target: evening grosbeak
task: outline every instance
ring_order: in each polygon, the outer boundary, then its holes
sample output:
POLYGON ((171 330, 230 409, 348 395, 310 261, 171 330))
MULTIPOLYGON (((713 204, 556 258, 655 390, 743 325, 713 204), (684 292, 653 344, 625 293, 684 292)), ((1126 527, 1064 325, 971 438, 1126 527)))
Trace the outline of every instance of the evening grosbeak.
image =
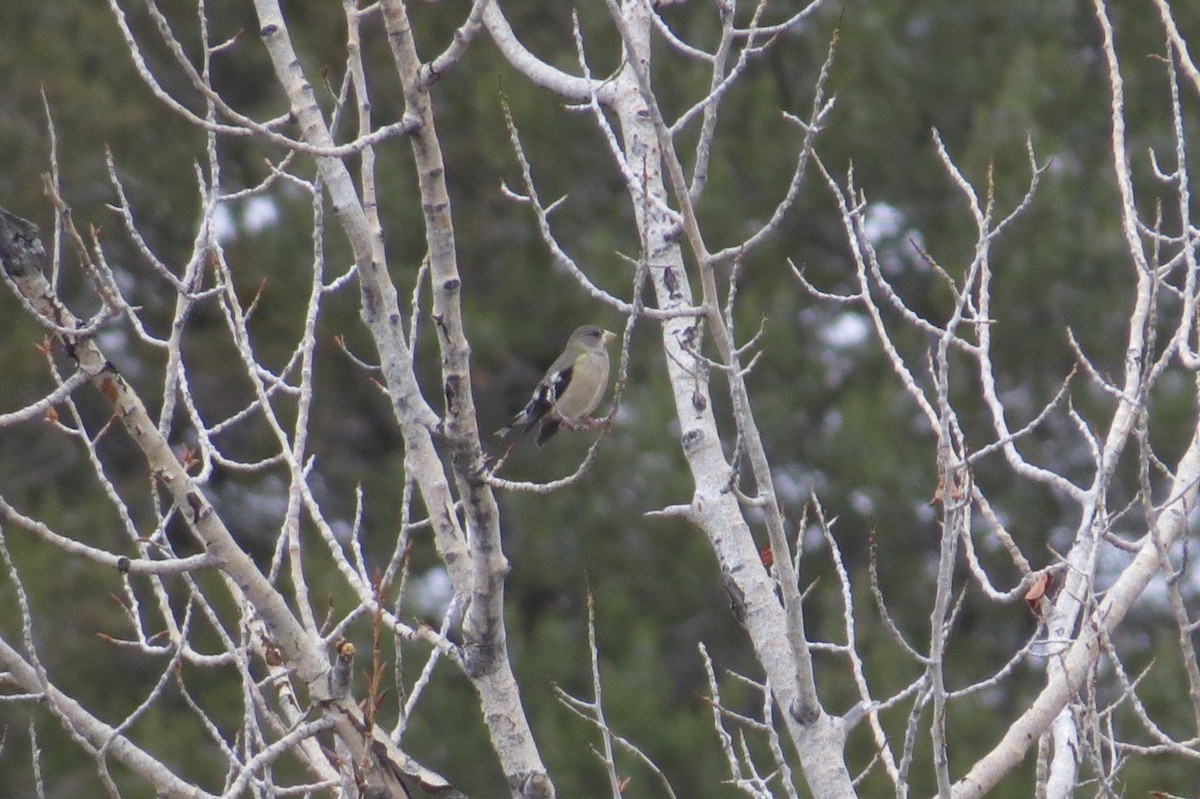
POLYGON ((597 407, 606 390, 609 376, 610 362, 606 345, 617 338, 614 333, 594 325, 583 325, 573 332, 564 350, 548 369, 525 406, 509 423, 496 433, 503 437, 515 432, 525 436, 538 422, 542 422, 535 442, 541 446, 562 427, 573 429, 589 426, 593 421, 586 417, 597 407))

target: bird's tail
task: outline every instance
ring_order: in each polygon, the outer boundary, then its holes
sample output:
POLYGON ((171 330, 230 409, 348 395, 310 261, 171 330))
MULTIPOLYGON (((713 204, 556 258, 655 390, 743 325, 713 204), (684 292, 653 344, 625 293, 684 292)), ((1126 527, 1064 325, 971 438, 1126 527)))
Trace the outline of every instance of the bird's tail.
POLYGON ((536 440, 536 445, 541 446, 553 436, 557 433, 561 426, 559 420, 555 418, 546 418, 541 425, 536 440))

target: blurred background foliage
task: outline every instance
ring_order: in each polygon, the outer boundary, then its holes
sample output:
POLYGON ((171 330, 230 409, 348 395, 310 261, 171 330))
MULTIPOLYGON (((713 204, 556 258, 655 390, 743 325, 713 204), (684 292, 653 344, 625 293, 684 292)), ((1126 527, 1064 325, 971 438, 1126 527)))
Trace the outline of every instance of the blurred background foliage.
MULTIPOLYGON (((1031 208, 995 248, 994 332, 1000 388, 1017 426, 1033 416, 1072 368, 1068 327, 1096 362, 1118 373, 1131 283, 1109 170, 1108 90, 1090 6, 1064 0, 961 3, 954 0, 846 0, 831 3, 754 63, 724 103, 701 219, 710 247, 730 246, 768 218, 790 175, 801 136, 779 113, 808 115, 815 78, 835 28, 840 39, 830 86, 839 99, 817 150, 837 177, 850 166, 870 202, 886 272, 912 307, 936 322, 950 311, 952 298, 911 243, 917 242, 954 275, 970 260, 975 234, 961 196, 939 166, 930 133, 935 127, 965 174, 982 189, 990 167, 1004 213, 1021 198, 1029 179, 1026 139, 1049 165, 1031 208)), ((555 495, 501 497, 509 575, 509 639, 528 710, 561 797, 600 796, 604 778, 590 750, 594 732, 554 701, 552 686, 587 695, 586 594, 594 591, 608 720, 658 762, 681 797, 729 797, 696 645, 703 641, 719 665, 758 676, 747 642, 729 611, 708 545, 693 528, 642 514, 691 497, 654 327, 640 322, 632 339, 629 387, 617 426, 585 482, 555 495)), ((929 576, 937 555, 935 444, 855 309, 810 298, 788 271, 789 257, 824 291, 853 291, 853 269, 829 191, 812 168, 798 204, 779 233, 743 263, 737 323, 744 337, 765 323, 764 354, 749 383, 789 519, 815 494, 830 515, 860 602, 858 644, 877 697, 900 688, 917 674, 881 627, 866 587, 870 539, 877 541, 882 586, 900 628, 920 649, 928 639, 929 576)), ((500 94, 509 98, 543 198, 570 197, 552 219, 561 242, 601 287, 628 298, 630 269, 618 254, 637 255, 628 199, 592 119, 519 79, 482 35, 434 91, 452 195, 481 429, 494 430, 517 407, 576 323, 623 324, 550 263, 527 210, 504 199, 499 186, 520 182, 503 123, 500 94)), ((203 156, 204 136, 158 103, 137 77, 110 12, 96 3, 6 0, 0 21, 0 205, 52 229, 43 187, 49 148, 42 92, 55 122, 63 189, 78 222, 99 226, 106 252, 159 334, 169 322, 172 298, 121 232, 103 159, 109 147, 147 242, 175 268, 190 252, 199 208, 193 166, 203 156)), ((311 442, 319 496, 329 516, 350 525, 361 485, 368 558, 385 561, 399 529, 403 478, 400 440, 385 400, 335 343, 371 360, 353 285, 330 299, 322 315, 311 442)), ((117 722, 134 708, 166 667, 98 640, 126 634, 115 577, 6 531, 36 614, 35 638, 51 676, 100 716, 117 722)), ((251 329, 265 364, 279 367, 299 334, 311 253, 308 201, 278 185, 267 204, 231 203, 226 247, 244 298, 263 292, 251 329)), ((77 445, 40 424, 0 432, 0 492, 19 509, 72 536, 117 549, 128 546, 77 445)), ((466 680, 440 668, 404 744, 472 797, 505 796, 466 680)), ((1148 4, 1123 0, 1111 4, 1125 66, 1130 147, 1144 212, 1161 196, 1145 151, 1170 145, 1162 40, 1148 4)), ((50 798, 97 790, 92 765, 44 712, 1 704, 0 796, 31 796, 27 720, 37 719, 50 798)), ((261 120, 286 110, 257 38, 249 3, 208 1, 213 39, 239 38, 213 61, 214 81, 235 107, 261 120)), ((953 688, 996 671, 1034 627, 1024 605, 998 606, 968 590, 946 669, 953 688)), ((977 476, 1036 567, 1069 543, 1076 517, 1049 491, 1013 479, 997 461, 981 463, 977 476)), ((408 145, 396 139, 378 149, 378 174, 390 265, 402 297, 411 295, 425 245, 408 145)), ((508 1, 504 6, 520 36, 541 56, 572 70, 571 13, 578 10, 596 75, 619 63, 602 4, 508 1)), ((206 305, 193 316, 186 350, 196 401, 209 420, 226 417, 250 399, 217 307, 206 305)), ((1144 700, 1169 730, 1187 719, 1174 635, 1160 607, 1139 610, 1124 633, 1132 672, 1154 662, 1144 700)), ((951 708, 954 774, 987 750, 1042 682, 1037 664, 1023 664, 1011 680, 951 708)), ((248 548, 266 565, 279 530, 286 479, 217 471, 209 490, 248 548)), ((0 411, 38 397, 48 385, 36 327, 7 291, 0 293, 0 411)), ((284 8, 311 79, 339 84, 345 31, 339 3, 292 0, 284 8)), ((134 732, 187 775, 212 782, 207 742, 177 695, 139 720, 134 732)), ((823 542, 809 536, 803 570, 811 632, 824 640, 842 640, 840 595, 823 542)), ((109 430, 101 446, 116 486, 148 533, 153 525, 143 461, 121 433, 109 430)), ((161 402, 163 360, 114 322, 101 343, 151 405, 161 402)), ((509 476, 544 480, 572 471, 590 439, 563 434, 542 450, 524 444, 512 454, 509 476)), ((1155 399, 1154 442, 1177 455, 1195 403, 1190 380, 1165 380, 1155 399)), ((364 26, 376 121, 399 119, 403 105, 378 18, 364 26)), ((1083 480, 1088 470, 1068 422, 1060 414, 1023 447, 1033 460, 1083 480)), ((669 115, 703 94, 708 75, 659 46, 654 79, 669 115)), ((1128 796, 1152 789, 1193 796, 1200 786, 1192 766, 1145 760, 1123 771, 1128 796)), ((260 182, 273 149, 250 139, 220 141, 226 191, 260 182)), ((436 622, 437 563, 428 538, 415 541, 407 615, 436 622)), ((194 109, 198 98, 155 40, 141 5, 129 2, 129 19, 159 80, 194 109)), ((184 670, 190 690, 227 726, 237 724, 234 674, 184 670)), ((427 56, 444 45, 468 3, 451 0, 411 8, 427 56)), ((707 3, 670 7, 665 18, 682 38, 711 47, 715 21, 707 3)), ((315 543, 308 578, 318 611, 350 601, 315 543)), ((856 701, 844 661, 824 658, 818 679, 832 713, 856 701)), ((971 374, 960 371, 954 390, 971 441, 990 440, 971 374)), ((270 442, 264 426, 247 423, 221 439, 241 457, 256 458, 270 442)), ((197 53, 193 3, 161 0, 191 54, 197 53)), ((421 377, 436 406, 438 358, 428 331, 418 343, 421 377)), ((911 795, 935 791, 926 735, 920 736, 911 795)), ((631 797, 660 796, 651 774, 623 759, 631 797)), ((1108 401, 1079 386, 1071 397, 1083 415, 1102 424, 1108 401)), ((749 714, 761 708, 758 695, 726 680, 724 700, 749 714)), ((852 769, 870 763, 873 743, 862 726, 849 739, 852 769)), ((93 436, 107 421, 103 404, 83 392, 80 409, 93 436)), ((897 346, 919 366, 929 342, 914 332, 897 333, 897 346)), ((1030 761, 993 795, 1029 796, 1030 761)), ((93 307, 82 279, 68 271, 64 289, 81 312, 93 307)), ((348 264, 346 244, 332 231, 326 249, 331 274, 348 264)), ((1180 27, 1200 42, 1200 10, 1177 3, 1180 27)), ((980 554, 1006 585, 1016 576, 985 543, 980 554)), ((385 651, 413 679, 423 653, 385 651)), ((864 797, 891 793, 878 772, 861 785, 864 797)), ((897 741, 907 718, 902 708, 884 717, 897 741)), ((152 795, 113 769, 128 797, 152 795)), ((0 579, 0 607, 14 608, 14 586, 0 579)), ((2 612, 3 634, 20 635, 14 612, 2 612)), ((369 651, 369 624, 348 630, 369 651)))

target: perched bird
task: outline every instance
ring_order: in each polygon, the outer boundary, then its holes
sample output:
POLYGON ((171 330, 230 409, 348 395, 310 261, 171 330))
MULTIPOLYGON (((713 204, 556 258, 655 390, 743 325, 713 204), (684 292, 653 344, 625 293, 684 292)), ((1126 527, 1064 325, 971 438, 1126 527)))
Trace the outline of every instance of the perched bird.
POLYGON ((536 443, 541 446, 562 427, 573 429, 590 425, 592 421, 586 417, 598 406, 606 390, 609 376, 610 360, 606 345, 617 338, 614 333, 594 325, 583 325, 573 332, 564 350, 553 363, 542 378, 525 407, 505 426, 496 432, 500 437, 515 432, 525 435, 541 421, 536 443))

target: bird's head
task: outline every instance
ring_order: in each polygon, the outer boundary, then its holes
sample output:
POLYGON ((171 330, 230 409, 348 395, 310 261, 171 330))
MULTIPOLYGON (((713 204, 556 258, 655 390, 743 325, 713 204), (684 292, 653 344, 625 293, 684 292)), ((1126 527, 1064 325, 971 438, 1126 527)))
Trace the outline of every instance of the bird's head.
POLYGON ((572 335, 569 346, 586 349, 601 349, 617 339, 617 335, 596 325, 585 325, 576 329, 572 335))

